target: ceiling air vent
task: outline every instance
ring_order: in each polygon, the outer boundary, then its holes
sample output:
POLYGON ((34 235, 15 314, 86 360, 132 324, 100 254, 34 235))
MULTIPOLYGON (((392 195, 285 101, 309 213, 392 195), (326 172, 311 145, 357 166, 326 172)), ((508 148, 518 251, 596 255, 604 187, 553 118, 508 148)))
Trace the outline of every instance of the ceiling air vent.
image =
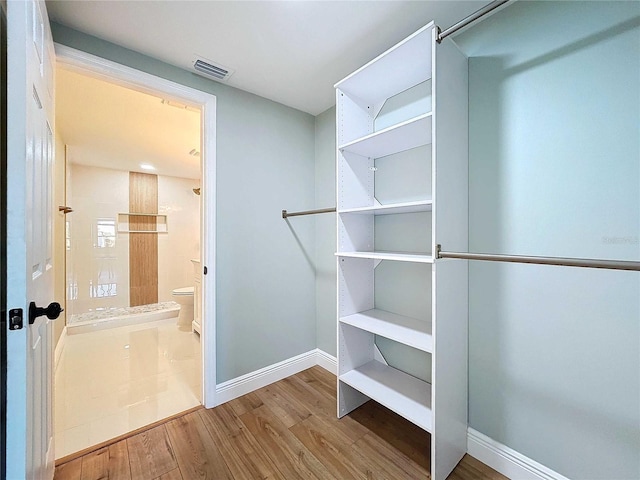
POLYGON ((233 70, 231 70, 219 64, 214 64, 213 62, 197 57, 195 57, 192 64, 195 71, 199 74, 206 77, 221 81, 226 81, 233 74, 233 70))

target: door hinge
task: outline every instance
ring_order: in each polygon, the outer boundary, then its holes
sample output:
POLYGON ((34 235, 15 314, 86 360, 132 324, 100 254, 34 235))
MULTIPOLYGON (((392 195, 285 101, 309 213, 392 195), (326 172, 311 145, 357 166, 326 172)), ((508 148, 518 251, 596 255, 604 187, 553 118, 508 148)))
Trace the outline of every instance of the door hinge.
POLYGON ((18 330, 23 328, 23 309, 19 308, 9 310, 9 330, 18 330))

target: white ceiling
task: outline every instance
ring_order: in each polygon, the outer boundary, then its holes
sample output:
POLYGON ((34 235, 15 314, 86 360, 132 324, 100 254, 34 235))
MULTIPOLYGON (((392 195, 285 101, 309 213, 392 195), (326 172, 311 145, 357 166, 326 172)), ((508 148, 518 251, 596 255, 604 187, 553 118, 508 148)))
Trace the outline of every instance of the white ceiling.
POLYGON ((199 110, 180 108, 164 104, 160 98, 59 68, 56 73, 56 127, 68 149, 68 159, 74 163, 127 171, 135 171, 197 179, 201 177, 200 158, 188 154, 193 148, 200 150, 200 114, 199 110), (140 164, 152 164, 157 169, 153 171, 141 169, 140 164))
POLYGON ((488 3, 484 0, 466 1, 191 1, 102 1, 48 0, 47 5, 51 20, 188 70, 195 54, 235 70, 227 84, 315 115, 324 111, 335 103, 333 84, 431 20, 445 28, 488 3))

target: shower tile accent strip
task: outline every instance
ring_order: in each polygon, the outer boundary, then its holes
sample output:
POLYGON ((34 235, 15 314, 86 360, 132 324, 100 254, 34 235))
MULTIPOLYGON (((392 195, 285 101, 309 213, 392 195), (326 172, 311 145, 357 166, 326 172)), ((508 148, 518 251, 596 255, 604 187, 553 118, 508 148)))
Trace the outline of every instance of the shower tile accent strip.
MULTIPOLYGON (((132 233, 137 230, 142 231, 156 230, 156 218, 148 216, 129 216, 129 240, 130 306, 135 306, 158 303, 158 238, 157 233, 132 233)), ((136 213, 158 214, 158 182, 157 175, 134 172, 129 173, 129 212, 136 213)))

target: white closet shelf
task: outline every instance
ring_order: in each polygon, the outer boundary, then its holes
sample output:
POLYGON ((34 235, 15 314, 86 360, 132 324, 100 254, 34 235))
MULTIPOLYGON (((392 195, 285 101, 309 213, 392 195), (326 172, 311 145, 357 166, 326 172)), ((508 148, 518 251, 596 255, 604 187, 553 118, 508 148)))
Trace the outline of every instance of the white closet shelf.
POLYGON ((373 105, 431 78, 432 74, 432 52, 431 31, 434 24, 429 24, 374 59, 335 85, 339 89, 348 94, 355 94, 359 98, 373 105))
POLYGON ((431 321, 425 321, 377 309, 373 309, 339 318, 341 322, 401 343, 426 352, 433 352, 432 326, 431 321))
POLYGON ((406 202, 383 205, 342 209, 337 212, 341 214, 347 213, 350 214, 371 214, 375 215, 394 214, 412 213, 423 212, 432 210, 433 202, 432 200, 421 200, 423 201, 406 202))
POLYGON ((428 254, 409 253, 387 252, 382 251, 366 252, 359 251, 355 252, 339 252, 335 255, 341 257, 359 258, 383 260, 388 260, 421 263, 434 263, 434 259, 432 255, 428 254))
POLYGON ((405 373, 376 361, 371 361, 362 366, 339 376, 339 380, 347 384, 427 431, 432 432, 431 389, 430 384, 405 373))
POLYGON ((375 158, 383 157, 404 151, 431 143, 432 131, 432 114, 429 112, 403 122, 365 136, 345 144, 338 147, 341 150, 349 152, 366 157, 375 158))

